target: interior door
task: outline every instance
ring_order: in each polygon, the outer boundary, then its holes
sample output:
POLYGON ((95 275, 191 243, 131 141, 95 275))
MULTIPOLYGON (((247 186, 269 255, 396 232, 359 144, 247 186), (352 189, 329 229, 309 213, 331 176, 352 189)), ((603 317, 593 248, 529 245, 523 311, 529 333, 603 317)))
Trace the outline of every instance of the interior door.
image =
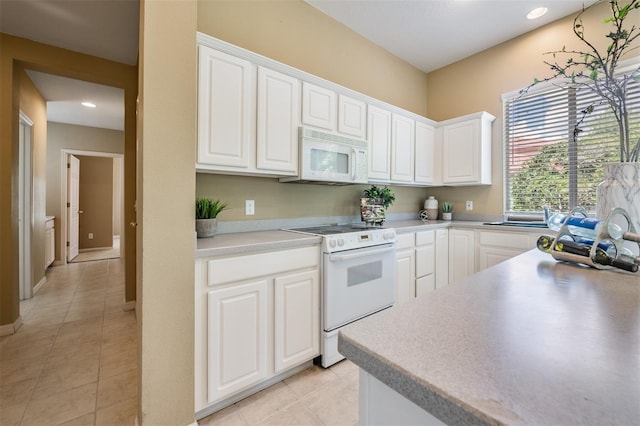
POLYGON ((67 170, 68 174, 67 183, 67 200, 68 236, 67 259, 69 262, 78 255, 79 235, 79 172, 80 162, 78 158, 69 154, 67 170))
POLYGON ((32 169, 31 165, 32 157, 32 121, 20 111, 19 132, 19 160, 18 175, 19 184, 18 217, 19 239, 19 296, 20 300, 28 299, 32 297, 32 293, 31 232, 33 224, 32 203, 32 169))

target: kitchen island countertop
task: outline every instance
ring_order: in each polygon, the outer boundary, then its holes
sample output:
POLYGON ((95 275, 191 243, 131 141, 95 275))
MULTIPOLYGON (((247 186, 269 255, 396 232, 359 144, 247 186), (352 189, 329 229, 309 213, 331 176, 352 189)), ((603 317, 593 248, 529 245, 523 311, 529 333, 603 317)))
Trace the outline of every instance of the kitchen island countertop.
POLYGON ((557 262, 548 254, 532 250, 418 299, 387 310, 346 327, 339 335, 339 350, 362 369, 426 411, 448 424, 616 424, 623 425, 638 424, 640 415, 640 274, 598 270, 557 262))

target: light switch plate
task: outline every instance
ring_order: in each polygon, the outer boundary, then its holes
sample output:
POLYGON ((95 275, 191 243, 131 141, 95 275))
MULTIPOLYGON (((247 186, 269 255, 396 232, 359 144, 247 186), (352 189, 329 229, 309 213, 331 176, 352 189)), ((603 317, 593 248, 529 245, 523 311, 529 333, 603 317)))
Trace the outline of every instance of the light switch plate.
POLYGON ((473 201, 469 200, 467 200, 466 203, 466 210, 468 211, 472 211, 473 209, 473 201))

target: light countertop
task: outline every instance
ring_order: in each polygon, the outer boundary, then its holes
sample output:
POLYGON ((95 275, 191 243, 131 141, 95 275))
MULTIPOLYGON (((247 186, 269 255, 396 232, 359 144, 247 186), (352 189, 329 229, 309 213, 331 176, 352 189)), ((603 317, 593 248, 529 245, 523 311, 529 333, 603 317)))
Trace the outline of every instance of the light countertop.
POLYGON ((348 326, 340 332, 339 350, 363 369, 416 404, 448 424, 465 423, 565 425, 574 424, 638 424, 640 415, 640 274, 596 270, 555 261, 550 255, 532 250, 415 300, 384 311, 348 326))
MULTIPOLYGON (((196 246, 196 258, 248 253, 257 251, 276 250, 317 244, 321 244, 321 237, 282 230, 268 230, 266 231, 244 232, 218 234, 212 238, 205 238, 197 239, 196 246)), ((527 228, 517 228, 510 226, 485 225, 481 222, 469 221, 423 221, 417 220, 406 220, 388 221, 384 223, 384 228, 394 228, 398 234, 450 227, 483 229, 488 230, 514 232, 539 232, 544 230, 527 228)))

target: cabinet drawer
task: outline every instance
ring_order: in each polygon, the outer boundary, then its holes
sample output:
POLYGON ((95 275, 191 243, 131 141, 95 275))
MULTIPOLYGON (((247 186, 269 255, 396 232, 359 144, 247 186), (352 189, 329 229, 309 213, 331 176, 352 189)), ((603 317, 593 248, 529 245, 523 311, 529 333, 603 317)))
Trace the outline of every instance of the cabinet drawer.
POLYGON ((435 238, 435 231, 431 230, 427 231, 424 231, 416 232, 415 237, 416 241, 415 242, 416 246, 434 244, 435 238))
POLYGON ((407 234, 401 234, 396 236, 396 249, 399 250, 403 249, 412 248, 414 247, 414 233, 409 233, 407 234))
POLYGON ((535 248, 530 245, 528 233, 512 233, 500 232, 480 231, 480 240, 479 244, 482 246, 493 246, 507 248, 513 248, 525 250, 535 248))
POLYGON ((286 271, 318 267, 320 256, 319 248, 314 246, 296 249, 223 258, 214 259, 207 262, 207 285, 212 286, 282 273, 286 271))

